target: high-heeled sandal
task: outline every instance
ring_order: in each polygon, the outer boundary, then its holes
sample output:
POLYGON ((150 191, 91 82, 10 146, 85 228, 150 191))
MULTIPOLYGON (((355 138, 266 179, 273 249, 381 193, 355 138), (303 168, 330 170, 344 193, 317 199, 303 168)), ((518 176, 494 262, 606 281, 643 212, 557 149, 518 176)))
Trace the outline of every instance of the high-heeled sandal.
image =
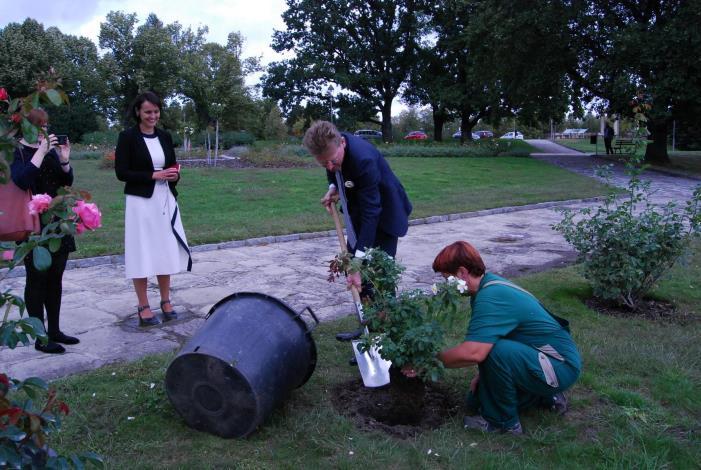
POLYGON ((147 309, 150 309, 150 307, 147 303, 146 305, 140 306, 137 307, 137 315, 139 319, 139 326, 142 327, 155 326, 161 323, 155 315, 149 318, 143 318, 140 313, 147 309))
POLYGON ((171 309, 172 307, 171 301, 168 299, 166 300, 161 300, 160 305, 163 316, 164 321, 169 321, 174 320, 178 318, 178 313, 173 310, 166 312, 163 308, 165 304, 171 304, 171 309))

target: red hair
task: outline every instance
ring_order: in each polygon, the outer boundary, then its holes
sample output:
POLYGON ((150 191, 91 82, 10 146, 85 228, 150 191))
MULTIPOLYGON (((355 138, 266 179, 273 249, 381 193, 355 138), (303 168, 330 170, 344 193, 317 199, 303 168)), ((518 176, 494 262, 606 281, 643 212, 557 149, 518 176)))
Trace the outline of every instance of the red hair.
POLYGON ((434 261, 432 266, 434 271, 453 275, 457 273, 459 267, 463 267, 467 269, 472 276, 479 276, 485 273, 485 265, 478 251, 470 243, 463 241, 457 241, 445 247, 439 252, 434 261))
POLYGON ((39 108, 34 108, 26 116, 27 120, 35 126, 40 127, 46 125, 48 122, 48 114, 43 109, 39 108))

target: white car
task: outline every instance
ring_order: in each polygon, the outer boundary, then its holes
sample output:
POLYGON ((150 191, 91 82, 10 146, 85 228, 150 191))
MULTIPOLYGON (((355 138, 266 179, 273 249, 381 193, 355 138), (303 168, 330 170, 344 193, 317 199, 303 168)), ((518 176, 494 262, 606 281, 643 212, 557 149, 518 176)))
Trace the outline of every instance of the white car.
POLYGON ((523 134, 520 132, 516 131, 515 136, 513 130, 512 132, 508 132, 500 137, 502 139, 518 139, 523 140, 524 138, 523 134))
MULTIPOLYGON (((460 139, 461 137, 461 131, 460 129, 452 135, 452 138, 456 139, 460 139)), ((478 134, 473 132, 471 135, 473 140, 478 140, 480 139, 480 135, 478 134)))

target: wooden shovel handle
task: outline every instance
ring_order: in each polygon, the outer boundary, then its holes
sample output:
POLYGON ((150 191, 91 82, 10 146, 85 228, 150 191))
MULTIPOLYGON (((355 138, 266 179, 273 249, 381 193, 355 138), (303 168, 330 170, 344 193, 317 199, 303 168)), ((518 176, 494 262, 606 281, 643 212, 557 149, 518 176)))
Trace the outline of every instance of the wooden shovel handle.
MULTIPOLYGON (((338 212, 334 203, 333 202, 330 206, 332 216, 334 220, 337 236, 338 237, 341 249, 341 252, 345 254, 347 251, 347 247, 343 230, 338 212)), ((354 301, 358 306, 362 305, 360 299, 360 295, 356 286, 351 285, 351 291, 354 301)))

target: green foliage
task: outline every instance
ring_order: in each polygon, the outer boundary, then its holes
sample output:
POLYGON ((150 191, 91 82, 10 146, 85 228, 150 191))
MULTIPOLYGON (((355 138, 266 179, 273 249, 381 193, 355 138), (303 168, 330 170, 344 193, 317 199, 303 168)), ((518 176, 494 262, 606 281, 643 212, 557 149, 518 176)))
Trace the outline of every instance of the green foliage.
POLYGON ((86 133, 82 136, 80 142, 88 145, 104 146, 113 148, 116 147, 119 131, 114 129, 103 131, 97 131, 86 133))
MULTIPOLYGON (((99 456, 89 453, 67 457, 58 454, 48 446, 48 438, 61 429, 61 414, 67 415, 69 410, 66 404, 57 400, 55 390, 51 390, 42 379, 34 377, 21 381, 0 373, 0 468, 84 468, 85 464, 93 464, 101 468, 103 462, 99 456)), ((78 221, 71 209, 78 198, 89 198, 88 194, 64 189, 60 194, 52 200, 47 210, 41 214, 43 228, 41 233, 30 235, 29 239, 17 245, 10 242, 0 242, 0 253, 11 252, 13 258, 6 262, 8 269, 0 273, 0 282, 31 252, 35 268, 42 271, 51 266, 51 252, 56 252, 60 248, 61 238, 67 234, 75 234, 78 221)), ((24 98, 10 100, 5 90, 1 89, 3 98, 0 102, 0 160, 5 164, 6 151, 14 147, 13 137, 21 127, 24 138, 35 142, 39 131, 26 119, 26 115, 42 102, 60 105, 67 100, 65 93, 56 89, 57 82, 40 81, 35 92, 24 98), (8 117, 17 116, 17 120, 8 117)), ((0 309, 4 308, 4 314, 0 323, 0 351, 4 348, 14 349, 20 343, 27 345, 32 339, 46 341, 47 337, 43 324, 39 319, 23 317, 25 306, 23 299, 9 291, 0 292, 0 309), (9 314, 14 306, 19 312, 19 320, 10 319, 9 314)))
MULTIPOLYGON (((615 192, 610 193, 603 204, 596 209, 563 210, 564 219, 552 228, 563 234, 566 240, 574 246, 583 262, 584 275, 591 283, 595 296, 635 309, 639 301, 654 287, 657 282, 680 258, 691 241, 701 233, 701 186, 695 190, 691 199, 681 209, 674 201, 660 207, 651 202, 650 182, 641 179, 642 168, 637 168, 631 163, 627 166, 630 177, 625 193, 621 197, 615 192)), ((602 175, 610 178, 610 171, 602 175)))
POLYGON ((432 143, 428 142, 421 142, 405 144, 383 145, 378 146, 385 157, 421 157, 425 158, 448 157, 452 158, 461 157, 519 156, 529 156, 532 148, 529 144, 520 140, 490 139, 481 139, 464 145, 432 143))
POLYGON ((338 255, 331 261, 329 281, 333 281, 343 272, 360 272, 362 281, 372 286, 374 293, 373 297, 364 301, 364 316, 371 333, 361 339, 359 346, 362 351, 366 351, 373 347, 377 347, 382 358, 391 361, 394 367, 412 366, 423 381, 437 381, 443 376, 444 366, 437 356, 444 346, 446 330, 452 328, 454 322, 465 309, 463 294, 467 291, 464 282, 451 277, 446 282, 433 286, 433 296, 418 290, 396 293, 400 277, 405 268, 380 249, 368 249, 365 257, 361 260, 347 253, 338 255))
POLYGON ((426 24, 423 1, 385 0, 370 3, 360 0, 352 0, 344 2, 326 2, 322 7, 315 0, 287 1, 288 9, 282 14, 286 28, 274 33, 272 48, 278 52, 292 52, 295 58, 271 64, 263 81, 263 95, 280 101, 284 112, 289 113, 295 106, 309 103, 361 110, 367 120, 375 120, 377 112, 381 112, 384 141, 392 141, 391 105, 408 76, 416 58, 416 52, 426 24), (339 87, 341 92, 335 97, 329 90, 339 87))

